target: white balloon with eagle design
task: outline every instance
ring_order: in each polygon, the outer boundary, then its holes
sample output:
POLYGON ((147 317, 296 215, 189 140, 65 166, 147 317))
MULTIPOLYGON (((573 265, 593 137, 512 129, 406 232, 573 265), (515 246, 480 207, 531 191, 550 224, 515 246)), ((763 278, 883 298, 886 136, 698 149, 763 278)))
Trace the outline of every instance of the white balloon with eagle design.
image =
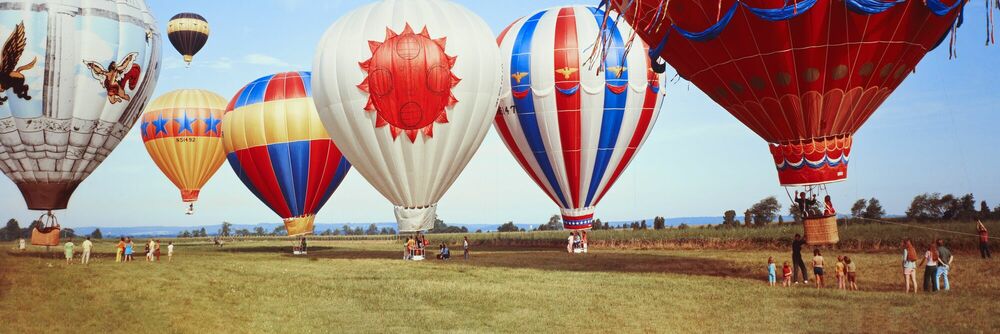
POLYGON ((482 19, 464 7, 445 0, 385 0, 359 8, 345 15, 331 26, 320 41, 314 60, 312 83, 315 103, 326 129, 355 169, 395 206, 395 213, 400 231, 407 232, 430 229, 436 217, 437 203, 465 167, 480 145, 490 126, 497 107, 501 80, 499 53, 490 29, 482 19))

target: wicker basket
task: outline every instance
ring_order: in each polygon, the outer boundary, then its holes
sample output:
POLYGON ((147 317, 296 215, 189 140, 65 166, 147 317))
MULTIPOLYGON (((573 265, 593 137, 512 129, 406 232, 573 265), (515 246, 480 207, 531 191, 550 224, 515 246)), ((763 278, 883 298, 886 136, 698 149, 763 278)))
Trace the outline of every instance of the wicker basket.
POLYGON ((44 227, 40 229, 36 227, 32 229, 31 240, 31 245, 44 246, 58 246, 60 243, 60 235, 61 229, 57 224, 56 226, 44 227))
POLYGON ((839 236, 837 226, 837 218, 834 214, 830 216, 827 216, 811 218, 806 218, 804 221, 804 227, 806 242, 809 245, 831 245, 839 242, 839 236))

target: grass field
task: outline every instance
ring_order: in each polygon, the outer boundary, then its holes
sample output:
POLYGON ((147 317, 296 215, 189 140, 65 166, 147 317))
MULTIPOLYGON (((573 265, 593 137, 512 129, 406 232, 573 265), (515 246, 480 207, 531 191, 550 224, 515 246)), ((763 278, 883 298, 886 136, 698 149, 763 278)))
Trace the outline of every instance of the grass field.
MULTIPOLYGON (((317 333, 336 332, 696 332, 1000 332, 997 310, 1000 305, 1000 259, 980 260, 977 254, 958 252, 952 274, 952 292, 932 294, 903 294, 898 255, 895 251, 848 253, 858 263, 861 291, 852 292, 797 286, 790 288, 765 286, 766 256, 775 256, 779 262, 789 260, 789 252, 782 250, 643 250, 593 247, 590 254, 570 256, 559 248, 524 248, 485 246, 474 250, 472 260, 402 262, 400 245, 392 241, 313 241, 309 256, 290 256, 288 241, 233 241, 221 249, 196 240, 178 241, 177 254, 172 263, 114 263, 111 242, 97 243, 98 253, 90 266, 64 264, 55 250, 49 254, 36 250, 22 254, 4 249, 0 256, 0 333, 66 332, 280 332, 317 333)), ((841 253, 833 251, 825 254, 830 260, 841 253)))

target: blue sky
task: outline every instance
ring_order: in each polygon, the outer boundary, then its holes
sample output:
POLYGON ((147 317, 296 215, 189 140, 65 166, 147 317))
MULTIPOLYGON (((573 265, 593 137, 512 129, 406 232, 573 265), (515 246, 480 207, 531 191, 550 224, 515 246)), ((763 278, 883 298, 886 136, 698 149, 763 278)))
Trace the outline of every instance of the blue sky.
MULTIPOLYGON (((839 207, 845 211, 856 198, 878 197, 890 213, 903 213, 914 195, 921 192, 971 193, 995 206, 1000 199, 1000 136, 996 131, 1000 122, 998 90, 1000 47, 984 47, 985 10, 976 2, 967 6, 965 27, 959 30, 958 59, 949 60, 946 46, 929 53, 915 70, 855 136, 848 181, 829 186, 839 207)), ((606 221, 645 218, 655 216, 717 216, 727 209, 741 211, 767 195, 783 195, 766 144, 692 85, 683 81, 669 84, 664 108, 644 147, 598 208, 596 216, 606 221)), ((232 1, 148 0, 163 32, 169 18, 180 11, 200 12, 210 23, 212 35, 189 69, 164 38, 164 67, 154 97, 178 88, 204 88, 229 98, 248 81, 278 71, 309 70, 320 35, 341 15, 369 1, 337 0, 232 1)), ((263 205, 239 181, 226 163, 203 190, 194 216, 186 216, 175 187, 161 174, 146 153, 138 133, 134 129, 112 155, 77 190, 67 210, 57 213, 64 226, 200 225, 227 221, 239 223, 280 222, 279 218, 263 205)), ((540 223, 559 210, 519 167, 492 129, 478 153, 440 203, 438 213, 447 223, 540 223)), ((319 215, 319 222, 393 222, 392 206, 353 170, 319 215)), ((565 1, 512 0, 504 1, 459 1, 483 17, 496 33, 516 19, 537 9, 573 3, 565 1)), ((14 184, 4 177, 0 182, 0 218, 14 217, 25 223, 40 214, 27 210, 14 184)))

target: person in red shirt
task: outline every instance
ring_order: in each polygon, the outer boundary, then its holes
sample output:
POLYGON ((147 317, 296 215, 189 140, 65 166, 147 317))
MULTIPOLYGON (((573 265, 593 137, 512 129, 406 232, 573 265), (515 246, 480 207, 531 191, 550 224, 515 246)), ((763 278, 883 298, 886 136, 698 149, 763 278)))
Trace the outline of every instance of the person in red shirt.
POLYGON ((783 273, 783 281, 782 285, 783 287, 787 287, 791 285, 792 270, 787 261, 785 261, 783 265, 782 271, 783 273))
POLYGON ((979 227, 977 227, 980 240, 980 249, 981 255, 983 259, 991 258, 991 255, 989 247, 989 237, 987 229, 981 221, 977 221, 979 227))

